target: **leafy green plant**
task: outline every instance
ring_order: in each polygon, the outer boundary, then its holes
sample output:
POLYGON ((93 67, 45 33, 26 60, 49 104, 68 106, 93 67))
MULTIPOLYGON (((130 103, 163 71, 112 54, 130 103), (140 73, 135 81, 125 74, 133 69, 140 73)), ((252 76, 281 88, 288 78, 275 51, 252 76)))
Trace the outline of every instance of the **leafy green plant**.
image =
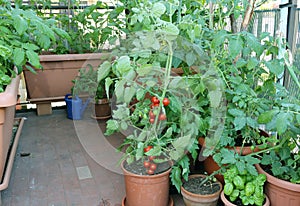
POLYGON ((207 57, 197 45, 193 45, 188 39, 179 37, 181 31, 179 27, 181 20, 173 20, 173 16, 180 15, 180 8, 187 3, 182 1, 182 5, 174 2, 152 1, 143 1, 134 5, 126 22, 128 22, 127 29, 135 33, 128 34, 126 41, 122 41, 119 50, 114 52, 117 56, 113 62, 105 62, 101 72, 113 71, 117 78, 106 78, 106 90, 112 85, 115 85, 116 105, 117 109, 113 111, 112 119, 107 122, 106 136, 116 132, 125 131, 129 132, 119 150, 125 152, 123 158, 129 163, 136 161, 146 161, 144 172, 150 175, 157 172, 149 169, 149 162, 157 164, 164 162, 172 162, 171 180, 179 192, 182 181, 182 177, 187 180, 189 172, 190 160, 187 155, 189 152, 195 161, 198 153, 198 136, 206 134, 209 120, 209 101, 207 95, 216 92, 215 88, 208 91, 206 87, 208 82, 212 81, 211 85, 218 84, 210 68, 199 68, 200 62, 204 61, 207 57), (175 65, 186 65, 187 71, 180 76, 173 71, 175 65), (192 70, 191 66, 199 64, 194 68, 198 73, 192 70))
POLYGON ((0 40, 1 44, 0 57, 0 64, 1 72, 3 75, 0 86, 0 91, 1 93, 10 82, 11 78, 17 73, 21 73, 24 67, 35 73, 35 69, 41 69, 38 55, 42 50, 46 50, 56 43, 59 37, 67 39, 68 37, 67 33, 55 26, 55 21, 50 19, 44 20, 37 16, 35 12, 31 10, 24 10, 17 7, 16 8, 12 8, 9 1, 1 1, 0 15, 1 19, 0 26, 0 40), (14 65, 17 69, 17 72, 14 71, 14 65))
POLYGON ((228 197, 230 201, 234 203, 236 201, 241 200, 243 205, 255 205, 260 206, 264 204, 265 199, 264 188, 264 184, 266 180, 266 175, 262 174, 253 175, 248 173, 246 170, 240 170, 236 167, 232 165, 230 168, 228 168, 224 174, 224 179, 225 183, 224 188, 224 194, 228 197))
MULTIPOLYGON (((116 9, 111 10, 107 4, 100 1, 96 3, 83 8, 78 0, 72 1, 64 0, 66 1, 60 1, 60 5, 68 6, 66 11, 61 11, 57 14, 50 14, 50 16, 56 20, 59 26, 67 32, 70 36, 69 42, 62 38, 53 49, 53 52, 58 54, 69 53, 77 53, 98 52, 102 50, 108 50, 110 46, 115 44, 116 41, 122 33, 120 25, 123 25, 122 19, 116 17, 122 12, 116 9)), ((36 7, 41 6, 43 7, 39 11, 40 17, 49 18, 46 14, 47 9, 51 8, 51 0, 34 2, 36 7)))
POLYGON ((73 81, 72 94, 75 95, 87 95, 90 97, 94 98, 95 102, 97 103, 99 99, 104 99, 112 96, 112 93, 114 88, 113 86, 109 88, 109 90, 108 94, 106 93, 105 86, 105 78, 112 78, 115 76, 114 75, 111 70, 106 73, 103 68, 107 64, 103 63, 100 67, 95 69, 90 65, 89 65, 85 68, 83 68, 79 69, 79 73, 73 81), (98 73, 100 74, 102 79, 98 79, 98 73))
MULTIPOLYGON (((285 71, 290 74, 296 85, 300 86, 299 81, 295 74, 295 69, 290 64, 288 51, 286 50, 287 46, 282 37, 274 37, 267 33, 263 33, 258 38, 246 31, 247 24, 250 20, 243 19, 240 30, 232 29, 231 33, 223 27, 226 26, 221 18, 210 18, 208 28, 214 28, 211 30, 205 30, 206 38, 203 44, 206 52, 209 52, 211 57, 210 61, 217 70, 224 83, 224 89, 225 101, 219 104, 222 110, 225 106, 224 115, 221 119, 224 123, 224 129, 220 133, 220 138, 206 138, 206 150, 204 150, 204 156, 213 155, 215 160, 221 167, 225 164, 236 164, 240 169, 245 168, 249 174, 256 174, 254 165, 260 162, 262 151, 253 155, 242 157, 233 150, 237 146, 245 147, 250 146, 253 150, 257 147, 265 152, 272 150, 271 147, 284 140, 286 135, 291 137, 290 132, 293 132, 293 136, 299 132, 299 123, 297 119, 299 112, 299 102, 296 98, 292 98, 287 90, 281 83, 280 79, 285 71), (266 131, 268 131, 279 134, 279 137, 273 136, 263 136, 260 129, 263 125, 266 131), (215 24, 220 27, 215 29, 215 24)), ((216 17, 214 11, 219 14, 231 16, 233 10, 228 10, 228 14, 218 11, 218 2, 211 7, 210 16, 216 17)), ((240 4, 246 7, 239 7, 240 11, 248 18, 244 12, 248 5, 240 4)), ((230 22, 235 25, 235 20, 230 22)), ((232 4, 232 8, 236 8, 232 4)))

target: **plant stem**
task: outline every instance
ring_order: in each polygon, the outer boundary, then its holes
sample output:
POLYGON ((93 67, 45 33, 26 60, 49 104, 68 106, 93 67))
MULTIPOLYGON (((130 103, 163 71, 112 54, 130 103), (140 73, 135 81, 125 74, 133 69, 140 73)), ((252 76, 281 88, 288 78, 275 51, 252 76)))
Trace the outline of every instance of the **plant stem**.
POLYGON ((248 156, 252 156, 267 152, 268 151, 275 150, 273 149, 281 148, 284 143, 289 139, 289 137, 285 137, 279 144, 270 148, 265 149, 255 152, 248 154, 248 156))
POLYGON ((210 179, 215 175, 219 173, 220 173, 221 168, 217 170, 212 173, 205 178, 199 185, 200 188, 202 185, 203 185, 210 179))

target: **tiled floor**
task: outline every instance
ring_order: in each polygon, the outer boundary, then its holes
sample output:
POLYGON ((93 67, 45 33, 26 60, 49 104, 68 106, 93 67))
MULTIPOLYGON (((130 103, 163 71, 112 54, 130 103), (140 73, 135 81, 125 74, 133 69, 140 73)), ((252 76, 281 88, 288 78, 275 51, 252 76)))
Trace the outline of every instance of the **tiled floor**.
MULTIPOLYGON (((116 135, 109 137, 109 142, 103 135, 102 130, 105 126, 104 122, 98 122, 90 117, 86 110, 84 119, 79 121, 73 121, 66 118, 66 113, 64 109, 55 109, 52 115, 41 116, 37 116, 34 111, 17 113, 17 116, 26 118, 22 131, 8 189, 2 191, 2 205, 5 206, 107 206, 120 206, 125 193, 122 173, 116 162, 119 158, 121 154, 116 153, 113 146, 119 144, 122 140, 122 136, 116 135)), ((176 206, 183 205, 181 195, 172 195, 176 206)))

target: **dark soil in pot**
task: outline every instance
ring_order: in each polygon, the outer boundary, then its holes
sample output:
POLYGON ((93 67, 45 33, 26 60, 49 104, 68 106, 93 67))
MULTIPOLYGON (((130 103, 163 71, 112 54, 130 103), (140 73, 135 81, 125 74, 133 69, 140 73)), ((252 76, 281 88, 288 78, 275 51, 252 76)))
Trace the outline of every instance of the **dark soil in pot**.
POLYGON ((190 179, 188 180, 190 181, 185 182, 183 185, 184 188, 188 191, 195 194, 199 194, 203 195, 212 194, 220 190, 220 186, 216 183, 212 181, 208 180, 207 182, 200 186, 200 183, 206 178, 202 177, 195 177, 190 179))
MULTIPOLYGON (((124 164, 124 168, 128 171, 134 174, 141 175, 148 175, 146 171, 148 170, 144 167, 144 160, 142 159, 140 160, 132 162, 134 163, 128 164, 126 161, 124 164)), ((156 166, 156 171, 155 169, 154 174, 159 174, 166 171, 170 168, 170 164, 168 162, 164 162, 162 163, 157 163, 156 166)))

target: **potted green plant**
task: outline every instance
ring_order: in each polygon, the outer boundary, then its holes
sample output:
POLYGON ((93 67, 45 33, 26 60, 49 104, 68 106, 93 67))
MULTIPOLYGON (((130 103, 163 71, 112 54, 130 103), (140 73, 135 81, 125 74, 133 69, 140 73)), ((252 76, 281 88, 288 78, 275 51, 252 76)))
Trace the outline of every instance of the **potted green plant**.
MULTIPOLYGON (((211 173, 220 168, 219 166, 230 164, 236 164, 240 169, 245 168, 250 173, 254 175, 256 170, 254 165, 260 162, 260 159, 255 156, 248 155, 244 157, 239 156, 248 148, 250 153, 267 148, 275 142, 274 138, 261 130, 263 122, 259 120, 272 109, 279 105, 275 102, 281 100, 284 89, 279 80, 287 67, 286 72, 294 76, 294 69, 289 65, 288 54, 284 40, 280 37, 274 37, 269 34, 264 33, 257 37, 246 31, 248 21, 249 24, 254 7, 249 7, 248 5, 238 4, 242 6, 236 9, 241 9, 243 19, 240 30, 236 30, 232 28, 231 32, 224 29, 223 18, 212 18, 211 23, 211 30, 206 30, 206 36, 210 37, 205 41, 207 50, 213 58, 210 59, 211 64, 216 68, 224 84, 224 99, 219 106, 223 116, 216 121, 219 123, 220 135, 216 138, 205 138, 205 145, 203 145, 202 157, 210 157, 205 160, 204 164, 208 166, 213 164, 213 162, 206 163, 207 160, 213 160, 218 167, 210 170, 206 167, 206 170, 211 173), (222 25, 217 29, 213 29, 215 25, 222 25)), ((217 4, 212 4, 211 9, 208 13, 210 17, 221 16, 230 17, 234 10, 226 11, 219 11, 217 4)), ((234 4, 229 6, 231 8, 238 6, 234 4)), ((232 25, 235 25, 236 21, 232 21, 232 25)))
POLYGON ((264 186, 266 179, 266 175, 262 174, 253 175, 249 173, 245 170, 241 171, 235 166, 232 165, 231 167, 227 168, 224 174, 225 185, 224 186, 224 190, 222 191, 221 198, 225 206, 244 205, 255 205, 259 206, 266 205, 264 206, 270 205, 269 199, 264 193, 264 186))
MULTIPOLYGON (((78 68, 82 68, 91 65, 96 68, 100 65, 103 60, 107 58, 110 46, 114 44, 119 32, 118 27, 119 23, 117 11, 113 10, 109 10, 107 5, 99 1, 82 9, 80 1, 60 1, 61 6, 66 6, 66 10, 62 10, 59 14, 50 14, 50 18, 56 19, 58 25, 69 35, 69 38, 61 38, 59 42, 53 46, 50 53, 40 54, 40 58, 43 70, 39 71, 37 76, 25 71, 25 75, 28 99, 32 102, 36 102, 38 107, 40 103, 48 104, 51 108, 51 101, 59 101, 64 99, 65 94, 69 92, 72 86, 72 80, 78 75, 78 68)), ((40 16, 44 18, 49 19, 46 12, 51 4, 51 0, 35 2, 34 7, 43 7, 39 11, 40 16)))
POLYGON ((1 1, 0 16, 1 16, 0 31, 1 40, 0 65, 0 73, 1 77, 0 84, 0 111, 1 116, 0 131, 1 146, 0 151, 1 155, 0 164, 0 177, 2 178, 9 149, 12 138, 12 130, 14 122, 15 111, 15 107, 17 100, 19 80, 20 80, 19 74, 22 72, 24 67, 28 68, 30 71, 35 72, 34 68, 41 68, 38 55, 39 51, 48 49, 51 45, 56 42, 56 35, 63 35, 59 29, 55 27, 53 21, 45 21, 37 17, 33 11, 29 10, 25 11, 17 7, 16 8, 12 8, 9 1, 1 1), (49 41, 44 41, 46 39, 49 41))
MULTIPOLYGON (((171 177, 171 181, 179 191, 182 184, 182 179, 187 180, 191 163, 197 156, 198 142, 197 137, 206 133, 209 119, 207 111, 204 107, 208 107, 209 102, 206 98, 206 94, 212 94, 216 90, 208 91, 205 85, 209 80, 214 80, 213 71, 203 69, 204 76, 196 72, 191 72, 191 66, 196 65, 207 58, 207 55, 196 56, 201 49, 196 46, 191 50, 193 43, 183 38, 179 38, 180 29, 179 25, 183 23, 180 19, 173 21, 177 16, 186 15, 179 9, 185 6, 189 6, 185 0, 178 5, 171 2, 159 1, 151 2, 143 1, 143 4, 137 4, 132 7, 128 26, 134 33, 128 35, 126 41, 122 42, 115 59, 106 70, 112 70, 116 78, 106 78, 106 91, 113 84, 115 89, 115 108, 112 114, 112 119, 107 121, 106 136, 116 132, 123 132, 126 136, 124 142, 118 149, 124 152, 121 165, 125 174, 126 196, 122 202, 131 205, 167 205, 169 200, 169 176, 171 177), (180 76, 172 72, 172 68, 177 68, 178 64, 187 65, 188 72, 180 76), (190 159, 187 153, 193 158, 190 159), (190 53, 182 56, 179 55, 190 53)), ((200 72, 201 68, 194 66, 200 72)))
POLYGON ((300 104, 299 99, 288 95, 287 91, 283 89, 282 94, 284 94, 281 99, 277 99, 276 106, 262 114, 259 119, 261 123, 266 124, 266 128, 273 133, 277 141, 270 147, 258 154, 261 159, 261 163, 256 165, 259 172, 264 174, 267 176, 266 191, 270 198, 271 204, 276 206, 284 204, 297 205, 300 203, 299 193, 300 195, 300 172, 299 167, 300 163, 299 158, 299 133, 300 129, 299 118, 299 114, 300 104))
MULTIPOLYGON (((92 65, 88 65, 88 67, 79 69, 79 73, 73 81, 73 85, 71 94, 67 95, 67 98, 70 98, 74 97, 82 101, 80 97, 88 97, 88 99, 92 101, 93 105, 94 105, 92 115, 91 113, 92 118, 99 119, 108 119, 111 115, 111 106, 108 97, 112 97, 113 86, 109 88, 111 89, 107 95, 105 88, 105 79, 109 77, 109 78, 113 78, 114 76, 111 70, 105 69, 110 66, 109 60, 105 60, 96 70, 92 65)), ((81 107, 82 104, 79 104, 79 107, 81 107)))

